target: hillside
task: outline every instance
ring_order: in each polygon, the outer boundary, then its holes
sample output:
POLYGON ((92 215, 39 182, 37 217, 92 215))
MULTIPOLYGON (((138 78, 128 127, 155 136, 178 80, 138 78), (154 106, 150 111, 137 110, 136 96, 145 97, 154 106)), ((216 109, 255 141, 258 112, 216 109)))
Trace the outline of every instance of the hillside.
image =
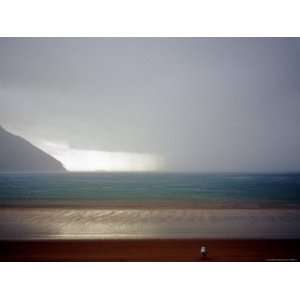
POLYGON ((27 141, 25 139, 10 133, 0 126, 0 172, 64 172, 65 170, 61 162, 60 162, 43 151, 33 145, 27 141))

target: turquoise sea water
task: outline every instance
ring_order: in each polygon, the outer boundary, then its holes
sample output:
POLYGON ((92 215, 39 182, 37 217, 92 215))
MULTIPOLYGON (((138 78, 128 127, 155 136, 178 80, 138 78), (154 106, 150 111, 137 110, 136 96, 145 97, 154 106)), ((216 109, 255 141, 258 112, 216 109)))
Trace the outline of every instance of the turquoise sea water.
POLYGON ((134 205, 167 203, 175 206, 179 203, 212 206, 219 205, 227 207, 247 207, 251 206, 266 207, 300 207, 300 174, 184 174, 158 173, 72 173, 60 174, 0 173, 0 205, 6 205, 18 203, 25 204, 43 204, 76 203, 80 204, 97 203, 107 203, 116 204, 129 203, 134 205))

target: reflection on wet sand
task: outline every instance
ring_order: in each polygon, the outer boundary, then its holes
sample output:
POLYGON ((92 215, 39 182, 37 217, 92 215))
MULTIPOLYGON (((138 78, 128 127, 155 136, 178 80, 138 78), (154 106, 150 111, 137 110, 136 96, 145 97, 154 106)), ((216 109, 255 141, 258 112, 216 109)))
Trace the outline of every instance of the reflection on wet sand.
POLYGON ((300 210, 282 209, 157 209, 138 209, 78 208, 38 207, 40 208, 12 208, 0 208, 0 239, 4 240, 9 239, 88 239, 159 238, 286 238, 300 238, 300 210))

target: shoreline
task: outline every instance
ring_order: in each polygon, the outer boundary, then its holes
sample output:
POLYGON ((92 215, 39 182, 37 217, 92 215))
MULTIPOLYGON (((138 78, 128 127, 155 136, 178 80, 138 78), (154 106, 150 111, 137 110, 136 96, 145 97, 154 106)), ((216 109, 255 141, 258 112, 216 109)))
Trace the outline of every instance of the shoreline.
POLYGON ((85 202, 81 201, 54 201, 50 200, 34 201, 19 201, 21 202, 13 201, 5 204, 0 201, 0 209, 11 208, 19 208, 30 209, 41 208, 49 209, 53 208, 70 209, 142 209, 222 209, 247 209, 270 210, 268 209, 288 210, 293 209, 300 210, 300 204, 283 204, 265 203, 261 204, 253 203, 244 203, 240 204, 227 202, 228 203, 212 203, 208 201, 207 202, 189 201, 145 201, 138 203, 138 201, 116 201, 112 200, 98 201, 89 201, 85 202))

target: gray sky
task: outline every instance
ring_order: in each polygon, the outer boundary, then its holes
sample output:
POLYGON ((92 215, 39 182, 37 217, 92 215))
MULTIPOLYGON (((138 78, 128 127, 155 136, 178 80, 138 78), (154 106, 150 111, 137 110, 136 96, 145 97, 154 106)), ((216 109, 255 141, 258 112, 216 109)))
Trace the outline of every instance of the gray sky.
POLYGON ((300 171, 300 39, 244 38, 227 38, 223 39, 203 38, 184 39, 162 38, 119 38, 39 39, 35 38, 21 39, 0 38, 0 124, 34 142, 39 140, 67 144, 74 149, 120 152, 149 153, 161 156, 164 161, 164 169, 170 171, 263 171, 271 172, 290 171, 300 171))

